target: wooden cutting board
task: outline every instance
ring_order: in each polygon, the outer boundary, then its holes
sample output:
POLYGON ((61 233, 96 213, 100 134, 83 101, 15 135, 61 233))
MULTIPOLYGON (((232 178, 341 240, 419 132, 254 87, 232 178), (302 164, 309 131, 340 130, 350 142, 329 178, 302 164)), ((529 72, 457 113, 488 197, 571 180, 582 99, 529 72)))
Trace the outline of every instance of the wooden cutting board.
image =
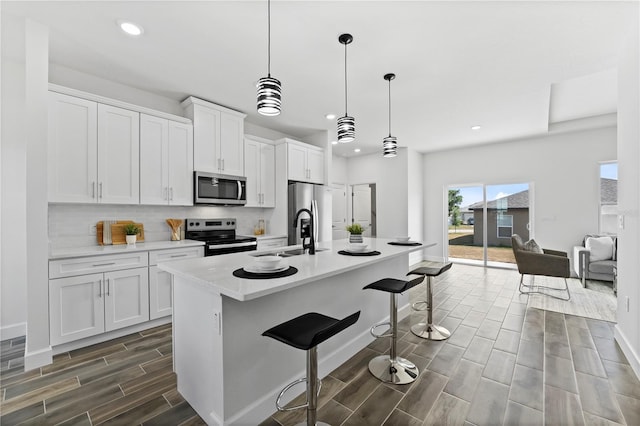
MULTIPOLYGON (((135 222, 128 220, 123 221, 117 221, 117 223, 111 225, 112 241, 112 245, 126 244, 126 235, 124 231, 124 225, 135 222)), ((97 223, 96 229, 97 241, 99 245, 103 245, 104 223, 101 221, 97 223)), ((144 228, 142 223, 136 223, 136 226, 140 229, 140 233, 137 236, 137 242, 144 242, 144 228)))

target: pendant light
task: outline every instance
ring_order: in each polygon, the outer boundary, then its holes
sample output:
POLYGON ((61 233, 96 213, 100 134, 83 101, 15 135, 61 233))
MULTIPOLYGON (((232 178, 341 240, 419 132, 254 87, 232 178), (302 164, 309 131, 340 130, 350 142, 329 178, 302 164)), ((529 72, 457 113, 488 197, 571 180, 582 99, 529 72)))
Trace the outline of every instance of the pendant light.
POLYGON ((268 76, 259 79, 257 89, 257 112, 266 116, 276 116, 280 114, 281 110, 281 84, 278 79, 271 77, 270 70, 270 66, 271 60, 270 56, 271 52, 270 39, 271 34, 270 27, 270 0, 268 0, 268 76))
POLYGON ((383 78, 389 82, 389 135, 383 139, 383 157, 388 158, 395 157, 397 154, 397 138, 391 135, 391 80, 395 79, 395 74, 389 73, 390 74, 385 74, 383 78))
POLYGON ((339 42, 345 46, 345 116, 337 118, 337 134, 339 143, 347 143, 355 140, 355 121, 354 117, 349 116, 347 112, 347 45, 353 41, 353 36, 345 33, 339 36, 339 42))

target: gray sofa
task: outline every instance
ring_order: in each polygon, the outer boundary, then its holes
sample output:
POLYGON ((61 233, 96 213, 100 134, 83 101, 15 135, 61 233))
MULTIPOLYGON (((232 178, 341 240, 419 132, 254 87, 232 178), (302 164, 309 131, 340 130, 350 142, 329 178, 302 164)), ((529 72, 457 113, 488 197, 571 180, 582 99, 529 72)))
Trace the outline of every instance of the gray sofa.
POLYGON ((594 280, 609 281, 613 283, 614 294, 616 290, 617 246, 617 238, 615 235, 605 235, 612 238, 613 242, 613 255, 610 259, 591 261, 590 250, 585 247, 587 238, 592 237, 603 237, 604 235, 591 235, 584 236, 581 246, 575 246, 573 252, 573 264, 574 270, 577 275, 582 281, 583 287, 586 287, 586 280, 594 280))

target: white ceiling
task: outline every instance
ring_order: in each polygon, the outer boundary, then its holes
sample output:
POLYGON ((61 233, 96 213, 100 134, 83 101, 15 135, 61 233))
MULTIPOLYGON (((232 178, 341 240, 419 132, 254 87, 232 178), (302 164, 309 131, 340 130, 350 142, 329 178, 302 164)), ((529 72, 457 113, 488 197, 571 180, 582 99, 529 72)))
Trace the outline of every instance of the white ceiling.
MULTIPOLYGON (((261 117, 255 111, 255 82, 267 73, 267 1, 230 1, 140 1, 2 2, 2 13, 28 16, 50 27, 50 62, 180 101, 190 94, 249 114, 247 121, 299 137, 327 128, 330 138, 335 138, 335 121, 324 118, 329 111, 344 116, 344 47, 336 40, 343 31, 353 34, 354 42, 348 46, 349 113, 356 118, 356 142, 334 146, 334 154, 351 155, 357 146, 363 153, 381 151, 382 140, 388 133, 388 86, 382 75, 392 72, 398 76, 392 83, 392 132, 400 145, 426 152, 546 133, 549 123, 552 85, 610 70, 617 65, 616 55, 630 26, 638 24, 637 2, 541 1, 522 2, 446 1, 272 1, 272 75, 283 82, 283 113, 277 117, 261 117), (144 36, 135 39, 122 33, 116 25, 117 19, 131 20, 144 26, 144 36), (479 132, 469 129, 474 124, 483 125, 479 132)), ((611 79, 594 79, 609 83, 590 99, 593 105, 580 109, 594 115, 612 112, 611 79)), ((584 104, 584 99, 562 101, 564 116, 574 117, 570 104, 584 104)), ((570 90, 554 90, 558 93, 576 93, 570 90)))

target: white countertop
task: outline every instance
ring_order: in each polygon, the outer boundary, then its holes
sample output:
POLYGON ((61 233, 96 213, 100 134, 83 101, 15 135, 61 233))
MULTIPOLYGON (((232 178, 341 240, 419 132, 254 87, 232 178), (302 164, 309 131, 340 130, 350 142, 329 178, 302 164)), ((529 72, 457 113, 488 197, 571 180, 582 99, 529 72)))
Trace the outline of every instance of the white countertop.
POLYGON ((165 241, 143 242, 137 242, 133 247, 125 244, 115 245, 76 247, 55 248, 50 250, 49 255, 49 260, 99 255, 105 255, 129 253, 139 251, 147 251, 182 248, 197 246, 203 246, 205 242, 193 240, 182 240, 178 241, 165 241))
MULTIPOLYGON (((241 301, 254 299, 358 268, 433 246, 437 243, 424 243, 420 246, 404 246, 388 245, 394 239, 381 239, 365 238, 371 249, 381 251, 381 255, 371 256, 348 256, 337 253, 348 245, 347 239, 321 243, 316 247, 328 249, 312 255, 305 254, 284 258, 289 265, 297 268, 298 272, 292 276, 269 279, 244 279, 233 276, 233 271, 244 266, 253 264, 255 252, 247 252, 162 263, 157 267, 177 276, 189 279, 207 288, 211 291, 241 301)), ((290 246, 271 251, 276 252, 297 248, 301 246, 290 246)))

